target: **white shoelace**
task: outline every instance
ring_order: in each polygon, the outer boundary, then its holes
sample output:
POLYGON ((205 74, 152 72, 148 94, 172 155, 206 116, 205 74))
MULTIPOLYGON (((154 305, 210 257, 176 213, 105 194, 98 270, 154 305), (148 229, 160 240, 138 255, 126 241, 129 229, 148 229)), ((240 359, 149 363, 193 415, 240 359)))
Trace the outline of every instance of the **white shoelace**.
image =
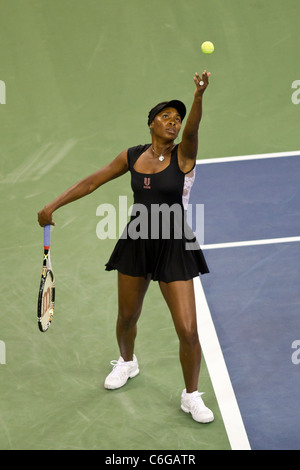
POLYGON ((191 399, 194 403, 192 403, 192 406, 197 408, 199 407, 203 409, 203 410, 207 408, 206 407, 201 397, 205 392, 198 392, 194 395, 190 397, 191 399))
POLYGON ((112 376, 119 374, 120 372, 122 373, 124 373, 124 371, 121 372, 121 370, 117 368, 120 366, 125 366, 127 365, 126 362, 122 362, 119 360, 113 360, 109 362, 113 367, 113 369, 111 373, 112 376))

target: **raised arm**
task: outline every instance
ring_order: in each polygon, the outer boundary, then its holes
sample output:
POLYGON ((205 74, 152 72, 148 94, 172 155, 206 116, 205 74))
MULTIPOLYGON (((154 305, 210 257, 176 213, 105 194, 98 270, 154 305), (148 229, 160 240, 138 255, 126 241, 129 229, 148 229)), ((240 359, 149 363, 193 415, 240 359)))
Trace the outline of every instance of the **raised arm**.
POLYGON ((44 226, 48 224, 56 225, 52 218, 53 212, 59 208, 89 194, 107 182, 116 178, 124 174, 128 171, 127 150, 119 154, 114 160, 91 175, 83 179, 69 188, 54 200, 45 206, 42 210, 38 212, 38 221, 41 226, 44 226))
POLYGON ((194 80, 196 87, 194 95, 194 99, 182 134, 182 140, 179 145, 178 154, 180 166, 183 171, 189 171, 192 167, 196 159, 198 147, 198 136, 199 126, 202 115, 202 107, 203 95, 209 83, 209 79, 210 73, 205 70, 202 74, 202 78, 195 72, 194 80))

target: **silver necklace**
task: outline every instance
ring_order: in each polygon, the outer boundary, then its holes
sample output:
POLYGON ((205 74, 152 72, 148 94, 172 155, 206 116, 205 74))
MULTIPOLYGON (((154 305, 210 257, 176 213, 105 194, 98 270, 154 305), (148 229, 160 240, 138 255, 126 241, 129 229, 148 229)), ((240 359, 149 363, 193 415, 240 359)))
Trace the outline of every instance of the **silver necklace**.
POLYGON ((163 153, 165 154, 160 154, 154 151, 153 146, 151 146, 152 152, 160 157, 157 159, 162 162, 164 161, 166 153, 173 147, 175 146, 171 145, 171 146, 167 148, 167 150, 163 153))

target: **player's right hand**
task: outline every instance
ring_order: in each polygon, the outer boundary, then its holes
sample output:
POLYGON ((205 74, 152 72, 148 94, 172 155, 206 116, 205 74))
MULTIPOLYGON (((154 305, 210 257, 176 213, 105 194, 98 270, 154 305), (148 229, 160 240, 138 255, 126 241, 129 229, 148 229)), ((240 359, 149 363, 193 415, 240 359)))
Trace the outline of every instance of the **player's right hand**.
POLYGON ((46 225, 51 225, 55 226, 57 224, 53 221, 52 214, 48 209, 47 211, 47 206, 45 206, 42 210, 38 212, 38 222, 41 227, 43 227, 46 225))

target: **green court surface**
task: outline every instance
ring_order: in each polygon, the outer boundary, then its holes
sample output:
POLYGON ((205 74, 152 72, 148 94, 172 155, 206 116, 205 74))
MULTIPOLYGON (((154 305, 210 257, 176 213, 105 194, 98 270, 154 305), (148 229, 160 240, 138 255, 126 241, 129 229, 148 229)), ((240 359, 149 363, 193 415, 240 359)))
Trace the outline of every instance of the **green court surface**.
POLYGON ((123 388, 113 392, 103 389, 104 378, 111 369, 110 361, 118 358, 115 328, 117 305, 116 272, 105 272, 104 266, 116 240, 99 240, 96 234, 98 206, 106 202, 118 208, 120 195, 131 197, 129 174, 113 181, 86 198, 61 209, 53 215, 57 225, 52 232, 52 262, 56 277, 56 303, 55 320, 47 333, 40 333, 35 319, 42 260, 42 230, 37 223, 37 211, 72 184, 101 167, 127 147, 148 142, 147 114, 151 107, 164 99, 180 99, 190 106, 194 93, 193 73, 211 70, 210 84, 204 99, 204 114, 200 132, 199 159, 298 150, 300 105, 292 103, 292 82, 300 79, 298 22, 300 5, 298 0, 210 0, 127 0, 0 0, 0 80, 5 83, 5 104, 0 104, 0 121, 1 297, 0 340, 6 344, 6 364, 0 364, 0 449, 205 450, 227 450, 231 448, 204 358, 198 390, 205 391, 205 403, 215 412, 215 422, 201 426, 180 410, 180 394, 184 387, 178 356, 178 342, 168 309, 163 300, 157 283, 151 283, 138 328, 136 347, 141 373, 123 388), (200 45, 205 39, 215 42, 215 53, 209 57, 201 54, 200 45))

